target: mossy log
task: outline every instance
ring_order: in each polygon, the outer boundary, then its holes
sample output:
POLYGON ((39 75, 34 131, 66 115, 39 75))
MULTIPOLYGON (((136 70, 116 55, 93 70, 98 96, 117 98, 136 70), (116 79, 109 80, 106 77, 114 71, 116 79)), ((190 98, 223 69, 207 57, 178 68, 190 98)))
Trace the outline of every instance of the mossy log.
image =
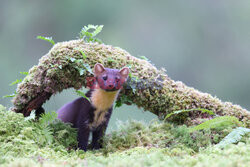
MULTIPOLYGON (((223 102, 217 98, 187 86, 179 81, 177 82, 170 79, 163 69, 159 70, 147 60, 140 59, 132 56, 127 52, 121 48, 103 44, 93 43, 86 43, 82 40, 73 40, 71 41, 58 43, 45 55, 39 60, 39 64, 31 68, 28 75, 24 79, 17 87, 17 94, 12 100, 14 105, 12 110, 19 113, 23 113, 24 116, 28 116, 32 110, 37 109, 47 100, 53 95, 68 88, 72 88, 79 89, 86 86, 87 82, 87 77, 92 76, 90 70, 80 70, 82 69, 93 68, 96 63, 102 63, 105 67, 121 69, 124 66, 129 66, 132 74, 130 80, 121 93, 121 95, 125 95, 134 104, 142 108, 155 114, 161 118, 174 111, 185 109, 201 108, 211 110, 218 115, 228 115, 238 117, 248 128, 250 124, 250 112, 238 105, 234 105, 229 102, 223 102), (84 59, 81 50, 86 56, 84 59)), ((185 124, 193 124, 197 123, 197 118, 209 117, 205 114, 197 112, 192 112, 184 114, 174 116, 178 121, 182 120, 185 124)))

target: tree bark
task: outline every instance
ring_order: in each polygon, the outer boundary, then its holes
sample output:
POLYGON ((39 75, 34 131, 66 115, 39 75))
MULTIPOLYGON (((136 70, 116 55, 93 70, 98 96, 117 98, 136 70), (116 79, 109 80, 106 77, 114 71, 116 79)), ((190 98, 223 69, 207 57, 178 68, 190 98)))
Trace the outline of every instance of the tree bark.
MULTIPOLYGON (((229 102, 223 102, 207 93, 203 93, 193 88, 187 86, 179 81, 177 82, 170 79, 166 74, 164 69, 159 70, 148 61, 134 57, 124 50, 120 48, 108 45, 95 43, 86 43, 81 40, 73 40, 71 41, 58 43, 44 56, 39 60, 39 64, 31 68, 28 75, 24 78, 23 82, 18 85, 16 95, 12 101, 14 105, 12 109, 13 111, 24 114, 24 116, 28 116, 32 110, 39 108, 52 95, 69 88, 81 89, 80 88, 87 85, 87 77, 93 76, 87 66, 93 68, 96 63, 102 63, 105 67, 121 69, 124 66, 129 66, 132 74, 127 84, 121 92, 121 96, 126 95, 127 102, 131 102, 142 108, 155 114, 160 118, 164 118, 168 114, 174 111, 185 109, 189 109, 200 108, 212 110, 216 115, 228 115, 238 117, 248 128, 250 124, 250 112, 238 105, 234 105, 229 102), (87 56, 83 59, 82 51, 87 56)), ((208 118, 208 115, 197 112, 189 112, 191 113, 182 114, 175 116, 173 120, 188 124, 196 124, 199 118, 208 118)))

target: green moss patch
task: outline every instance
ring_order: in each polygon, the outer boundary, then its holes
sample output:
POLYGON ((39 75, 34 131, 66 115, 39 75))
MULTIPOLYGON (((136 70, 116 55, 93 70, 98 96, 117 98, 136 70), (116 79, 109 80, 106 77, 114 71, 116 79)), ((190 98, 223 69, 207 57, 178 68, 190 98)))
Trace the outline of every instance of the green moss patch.
POLYGON ((14 112, 6 110, 7 109, 0 104, 0 166, 17 166, 21 167, 28 166, 95 166, 181 166, 249 166, 250 158, 250 143, 249 136, 245 136, 237 145, 229 145, 223 149, 213 146, 217 143, 232 130, 231 127, 223 130, 207 130, 190 133, 189 128, 185 125, 182 126, 154 121, 148 125, 140 122, 132 121, 125 123, 121 123, 118 130, 106 135, 105 140, 105 146, 102 150, 84 152, 80 150, 75 150, 76 142, 76 130, 67 125, 57 121, 46 126, 40 124, 40 123, 25 119, 22 114, 18 114, 14 112))

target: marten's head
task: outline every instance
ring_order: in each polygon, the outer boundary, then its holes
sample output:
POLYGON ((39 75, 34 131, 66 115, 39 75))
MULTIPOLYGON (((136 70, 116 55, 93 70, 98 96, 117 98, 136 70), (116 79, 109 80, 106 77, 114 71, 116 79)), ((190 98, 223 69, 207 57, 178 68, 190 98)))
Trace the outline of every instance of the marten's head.
POLYGON ((127 79, 129 72, 129 68, 127 67, 125 67, 120 70, 116 69, 104 68, 103 64, 97 63, 94 68, 94 72, 98 86, 102 89, 106 91, 116 91, 122 88, 122 86, 127 79))

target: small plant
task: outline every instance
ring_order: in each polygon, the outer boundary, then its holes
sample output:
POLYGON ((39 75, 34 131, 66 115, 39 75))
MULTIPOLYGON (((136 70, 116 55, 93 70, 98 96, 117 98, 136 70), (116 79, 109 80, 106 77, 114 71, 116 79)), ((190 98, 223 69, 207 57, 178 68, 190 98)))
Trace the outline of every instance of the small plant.
POLYGON ((102 31, 103 25, 91 25, 89 24, 88 26, 84 26, 81 30, 79 34, 79 38, 84 40, 86 42, 96 42, 101 43, 103 42, 99 39, 95 37, 102 31))
POLYGON ((192 128, 190 128, 190 132, 198 131, 199 130, 208 129, 217 128, 226 127, 230 125, 232 125, 241 126, 242 124, 243 123, 239 121, 238 118, 231 116, 219 116, 221 117, 217 117, 213 119, 206 121, 192 128))
POLYGON ((73 63, 74 63, 74 67, 77 71, 78 69, 78 71, 81 77, 84 73, 85 72, 87 71, 91 74, 93 74, 93 72, 90 66, 88 65, 90 64, 84 63, 83 59, 77 59, 73 57, 67 57, 67 59, 73 63))
POLYGON ((76 48, 74 49, 78 51, 82 54, 83 58, 84 59, 88 58, 87 57, 85 53, 80 49, 78 48, 76 48))
POLYGON ((195 111, 202 111, 202 113, 208 113, 210 115, 214 115, 214 113, 210 110, 198 108, 194 109, 181 110, 175 111, 167 115, 164 119, 164 121, 171 116, 174 115, 181 113, 195 111))
POLYGON ((115 103, 115 108, 119 108, 120 107, 124 104, 127 103, 131 104, 132 102, 133 101, 129 98, 127 98, 129 97, 125 95, 121 95, 117 101, 115 103))
POLYGON ((139 56, 140 59, 145 60, 149 62, 150 62, 148 58, 145 56, 139 56))
POLYGON ((77 95, 82 97, 88 100, 89 102, 90 100, 83 91, 77 90, 75 90, 75 91, 77 95))
POLYGON ((53 45, 55 45, 55 43, 53 39, 51 38, 53 37, 51 37, 37 36, 37 39, 41 39, 51 43, 53 45))
POLYGON ((52 112, 49 112, 41 114, 41 118, 39 120, 39 124, 43 126, 46 126, 54 121, 57 117, 57 113, 54 111, 50 111, 52 112))
POLYGON ((242 138, 243 136, 249 133, 250 133, 250 129, 248 128, 239 127, 235 129, 219 142, 216 146, 222 148, 228 145, 229 144, 231 144, 239 142, 242 138))
MULTIPOLYGON (((24 80, 22 79, 17 79, 8 85, 12 86, 22 82, 24 80)), ((15 92, 9 95, 6 95, 1 98, 13 97, 17 94, 16 90, 15 92)), ((30 73, 28 72, 20 72, 20 74, 24 75, 28 75, 30 73)))

